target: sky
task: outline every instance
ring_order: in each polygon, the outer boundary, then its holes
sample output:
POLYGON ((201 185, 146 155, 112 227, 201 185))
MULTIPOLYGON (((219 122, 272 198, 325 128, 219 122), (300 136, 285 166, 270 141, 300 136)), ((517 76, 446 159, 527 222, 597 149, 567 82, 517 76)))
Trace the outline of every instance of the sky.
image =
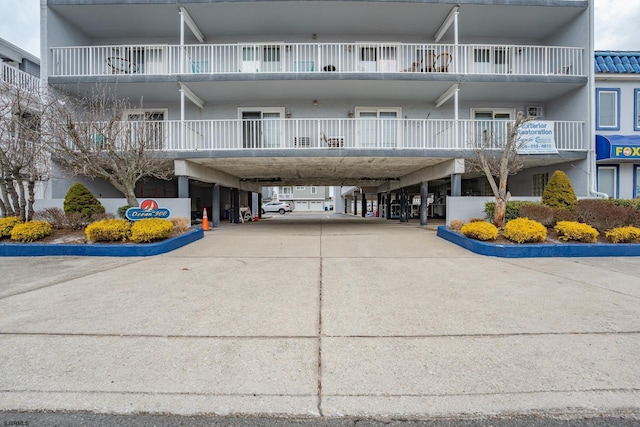
MULTIPOLYGON (((595 30, 595 50, 640 50, 640 0, 594 0, 596 25, 595 30)), ((0 0, 0 37, 39 57, 40 53, 39 40, 39 10, 40 0, 0 0)))

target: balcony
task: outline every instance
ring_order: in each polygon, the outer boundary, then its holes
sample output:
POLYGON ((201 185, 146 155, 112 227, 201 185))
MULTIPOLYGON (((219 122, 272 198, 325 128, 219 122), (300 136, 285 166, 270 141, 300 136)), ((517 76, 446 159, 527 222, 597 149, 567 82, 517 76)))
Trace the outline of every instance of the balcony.
MULTIPOLYGON (((157 150, 182 152, 218 150, 260 150, 265 152, 276 150, 288 150, 297 151, 302 155, 319 155, 317 151, 354 150, 380 151, 389 150, 442 150, 442 156, 452 155, 452 151, 471 150, 476 142, 488 135, 494 143, 494 148, 499 148, 507 131, 507 121, 406 119, 295 119, 273 118, 258 120, 212 120, 120 122, 127 128, 117 134, 138 140, 137 134, 147 141, 151 140, 150 147, 157 150)), ((576 121, 554 121, 549 123, 556 149, 560 151, 585 151, 589 149, 589 143, 585 137, 584 122, 576 121)), ((100 144, 108 143, 100 138, 100 144)))
POLYGON ((187 74, 210 75, 249 73, 255 74, 274 73, 312 74, 323 73, 366 73, 370 74, 401 73, 418 74, 441 73, 490 75, 557 76, 585 76, 582 48, 520 45, 479 45, 380 43, 355 43, 280 43, 193 45, 125 45, 51 48, 50 76, 61 77, 129 75, 182 75, 187 74))
POLYGON ((5 83, 24 91, 35 92, 39 91, 40 87, 40 80, 39 78, 27 73, 7 64, 2 63, 0 71, 0 82, 5 83))

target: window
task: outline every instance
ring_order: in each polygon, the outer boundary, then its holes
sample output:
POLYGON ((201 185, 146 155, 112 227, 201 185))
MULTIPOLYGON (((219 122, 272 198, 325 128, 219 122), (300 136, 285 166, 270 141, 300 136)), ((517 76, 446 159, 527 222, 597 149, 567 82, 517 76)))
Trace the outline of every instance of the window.
POLYGON ((282 196, 287 196, 285 195, 291 196, 292 194, 292 187, 281 187, 281 192, 282 196))
POLYGON ((317 187, 313 186, 312 186, 310 190, 310 194, 314 195, 317 194, 317 187))
POLYGON ((634 184, 635 182, 634 189, 634 193, 633 197, 636 198, 640 198, 640 166, 635 166, 634 171, 634 184))
POLYGON ((640 131, 640 89, 635 89, 634 92, 634 130, 638 131, 639 129, 640 131))
POLYGON ((301 191, 305 189, 305 187, 303 186, 297 186, 296 185, 295 190, 301 191))
POLYGON ((532 192, 533 196, 542 196, 543 193, 548 181, 548 173, 542 173, 538 174, 533 174, 533 190, 532 192))
POLYGON ((596 89, 596 129, 601 130, 620 130, 619 125, 620 89, 596 89))
POLYGON ((598 191, 605 193, 611 198, 617 198, 617 173, 618 171, 616 166, 598 166, 597 171, 597 183, 598 191))

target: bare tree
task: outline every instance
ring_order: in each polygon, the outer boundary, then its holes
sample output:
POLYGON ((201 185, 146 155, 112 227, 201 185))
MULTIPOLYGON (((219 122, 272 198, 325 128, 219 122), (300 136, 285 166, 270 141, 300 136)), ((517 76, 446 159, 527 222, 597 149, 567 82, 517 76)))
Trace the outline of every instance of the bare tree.
POLYGON ((161 156, 166 130, 163 122, 149 120, 142 110, 137 114, 127 100, 120 99, 102 88, 97 88, 92 94, 81 99, 75 99, 58 95, 50 97, 49 112, 51 116, 45 141, 56 162, 65 170, 72 175, 106 180, 125 196, 130 206, 138 206, 135 191, 136 182, 146 177, 154 177, 160 179, 169 179, 171 172, 170 164, 161 156), (128 120, 131 116, 136 117, 136 121, 128 120))
POLYGON ((5 216, 18 216, 25 221, 33 218, 34 211, 35 191, 37 183, 45 181, 49 170, 48 155, 41 144, 42 130, 42 110, 43 106, 41 94, 37 87, 6 83, 0 83, 0 215, 5 216))
POLYGON ((498 228, 504 227, 506 207, 511 195, 507 188, 508 177, 515 174, 522 169, 523 163, 518 152, 521 145, 518 132, 522 124, 530 120, 522 112, 518 112, 515 122, 506 122, 506 130, 497 135, 495 131, 484 129, 481 136, 474 145, 476 157, 469 161, 470 169, 483 172, 491 187, 495 198, 495 209, 493 221, 498 228))

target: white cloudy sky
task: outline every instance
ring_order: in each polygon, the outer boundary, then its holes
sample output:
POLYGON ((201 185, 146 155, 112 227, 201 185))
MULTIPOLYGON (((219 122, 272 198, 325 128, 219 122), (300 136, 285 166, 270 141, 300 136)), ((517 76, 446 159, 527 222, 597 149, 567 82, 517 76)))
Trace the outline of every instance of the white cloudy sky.
MULTIPOLYGON (((596 23, 595 46, 596 50, 640 50, 640 0, 595 0, 596 23)), ((40 0, 0 0, 0 37, 39 57, 39 10, 40 0)))

